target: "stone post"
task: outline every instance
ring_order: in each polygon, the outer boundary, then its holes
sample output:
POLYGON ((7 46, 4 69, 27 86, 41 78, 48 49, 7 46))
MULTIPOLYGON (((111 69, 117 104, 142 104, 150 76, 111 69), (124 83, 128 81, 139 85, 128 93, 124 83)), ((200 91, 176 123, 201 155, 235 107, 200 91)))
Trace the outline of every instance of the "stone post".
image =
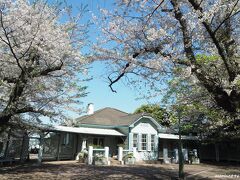
POLYGON ((121 162, 123 158, 123 147, 118 147, 118 161, 120 161, 121 162))
POLYGON ((137 148, 135 147, 133 147, 133 155, 137 161, 137 148))
POLYGON ((91 165, 93 161, 93 146, 89 146, 88 151, 88 164, 91 165))
POLYGON ((82 143, 81 151, 84 151, 82 150, 86 149, 86 140, 87 142, 86 138, 83 138, 82 143))
POLYGON ((104 156, 107 160, 108 162, 109 156, 109 147, 104 147, 105 152, 104 150, 104 156))

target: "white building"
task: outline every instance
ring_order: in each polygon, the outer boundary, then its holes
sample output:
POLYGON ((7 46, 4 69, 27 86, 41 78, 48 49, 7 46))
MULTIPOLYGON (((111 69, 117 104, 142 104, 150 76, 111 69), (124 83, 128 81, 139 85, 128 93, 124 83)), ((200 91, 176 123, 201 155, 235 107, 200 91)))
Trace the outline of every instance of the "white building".
MULTIPOLYGON (((50 129, 46 132, 43 141, 43 150, 42 159, 54 159, 58 160, 65 159, 75 159, 78 152, 90 146, 97 148, 109 147, 109 156, 116 156, 119 146, 126 150, 132 151, 135 146, 137 150, 135 154, 136 161, 147 160, 154 160, 161 159, 165 162, 177 162, 178 156, 177 158, 178 145, 177 143, 178 135, 172 133, 170 134, 168 129, 162 126, 150 116, 145 114, 129 114, 113 108, 105 108, 94 112, 91 108, 91 113, 76 119, 77 127, 57 126, 50 129)), ((191 136, 183 136, 186 145, 183 150, 186 161, 188 158, 188 154, 189 150, 196 150, 195 138, 191 136)))

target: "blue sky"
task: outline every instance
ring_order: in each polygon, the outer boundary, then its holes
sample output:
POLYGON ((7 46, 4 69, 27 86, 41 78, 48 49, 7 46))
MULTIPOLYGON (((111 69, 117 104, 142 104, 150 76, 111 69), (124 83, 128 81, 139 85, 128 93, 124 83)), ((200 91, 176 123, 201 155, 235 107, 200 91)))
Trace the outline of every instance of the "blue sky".
MULTIPOLYGON (((124 83, 120 81, 113 86, 117 91, 117 93, 112 92, 108 86, 107 76, 108 76, 105 70, 107 67, 103 63, 98 61, 90 65, 91 67, 89 71, 89 75, 93 77, 93 80, 87 82, 82 85, 89 86, 87 90, 89 93, 87 97, 82 98, 82 103, 83 101, 82 107, 86 107, 88 103, 93 103, 96 110, 106 107, 111 107, 119 109, 126 112, 130 113, 134 112, 135 109, 143 104, 147 104, 149 102, 145 99, 137 100, 135 99, 140 96, 137 91, 128 86, 124 85, 124 83)), ((80 3, 88 5, 88 9, 90 12, 85 15, 84 22, 91 18, 92 13, 97 16, 99 13, 99 8, 113 9, 112 0, 81 0, 83 1, 75 0, 69 0, 68 3, 73 5, 73 7, 80 6, 80 3)), ((95 42, 97 37, 99 33, 98 29, 93 26, 89 30, 89 36, 91 41, 95 42)), ((77 116, 73 115, 70 113, 71 116, 77 116)))
POLYGON ((119 81, 118 83, 114 85, 114 89, 118 92, 116 93, 112 92, 108 86, 108 82, 106 79, 107 75, 104 70, 106 67, 100 62, 96 62, 91 65, 92 67, 89 74, 93 76, 93 80, 90 81, 86 83, 88 87, 87 91, 89 92, 88 96, 82 99, 86 106, 89 102, 94 103, 95 110, 100 109, 106 107, 111 107, 119 109, 123 111, 131 113, 132 112, 138 107, 142 104, 146 104, 148 100, 135 100, 135 99, 138 95, 136 91, 130 87, 126 86, 123 82, 119 81))

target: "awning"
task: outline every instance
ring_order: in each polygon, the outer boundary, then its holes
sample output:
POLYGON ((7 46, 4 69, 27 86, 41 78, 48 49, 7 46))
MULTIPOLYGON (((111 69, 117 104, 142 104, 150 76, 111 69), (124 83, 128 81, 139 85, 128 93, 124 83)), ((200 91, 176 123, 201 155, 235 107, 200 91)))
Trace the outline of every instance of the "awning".
MULTIPOLYGON (((179 135, 171 134, 159 133, 159 138, 164 139, 179 139, 179 135)), ((189 136, 183 135, 182 134, 181 139, 186 140, 198 140, 198 137, 196 136, 189 136)))
POLYGON ((50 129, 56 131, 69 132, 83 134, 89 134, 100 135, 104 135, 121 136, 125 136, 125 135, 114 129, 110 129, 96 128, 79 127, 74 127, 60 126, 56 126, 50 129))

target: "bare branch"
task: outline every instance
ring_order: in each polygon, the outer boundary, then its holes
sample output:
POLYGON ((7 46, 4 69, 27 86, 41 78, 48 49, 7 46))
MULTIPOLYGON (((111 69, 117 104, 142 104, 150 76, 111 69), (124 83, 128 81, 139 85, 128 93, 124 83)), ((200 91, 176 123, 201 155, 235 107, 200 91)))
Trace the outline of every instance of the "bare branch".
POLYGON ((147 15, 148 17, 147 22, 148 22, 155 12, 159 9, 162 4, 163 4, 164 0, 162 0, 155 8, 152 12, 147 15))
POLYGON ((228 15, 218 26, 214 31, 213 33, 216 34, 216 33, 219 29, 227 20, 233 16, 234 16, 240 12, 240 11, 238 11, 233 14, 232 14, 239 1, 240 0, 237 0, 232 9, 228 15))
POLYGON ((114 84, 120 80, 125 74, 127 70, 127 69, 130 65, 130 63, 127 63, 123 69, 121 74, 115 79, 113 81, 108 75, 108 78, 110 82, 109 87, 110 87, 112 92, 116 93, 117 91, 113 89, 112 85, 113 87, 113 83, 114 84))
POLYGON ((41 114, 45 116, 50 115, 48 114, 53 114, 42 109, 36 109, 30 106, 26 106, 20 109, 17 109, 15 112, 15 114, 20 114, 28 112, 37 113, 41 114))

